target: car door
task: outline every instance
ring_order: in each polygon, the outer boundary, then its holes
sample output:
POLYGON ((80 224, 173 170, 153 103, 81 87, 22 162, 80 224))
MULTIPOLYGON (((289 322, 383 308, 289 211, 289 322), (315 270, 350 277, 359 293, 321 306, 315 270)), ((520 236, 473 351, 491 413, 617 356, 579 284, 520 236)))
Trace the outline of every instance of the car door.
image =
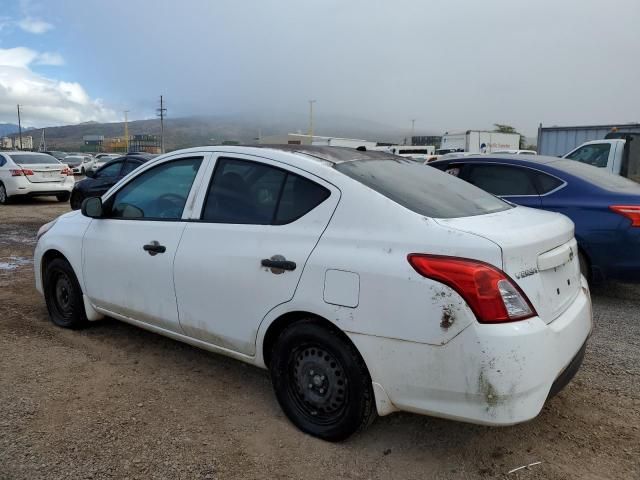
POLYGON ((493 163, 484 163, 468 162, 462 171, 460 177, 486 191, 516 204, 536 208, 541 207, 541 200, 535 183, 535 179, 530 169, 526 167, 493 163))
POLYGON ((217 158, 214 173, 208 189, 202 191, 202 206, 199 216, 185 228, 175 262, 174 278, 181 326, 185 334, 222 348, 248 355, 254 355, 256 334, 261 321, 270 310, 292 298, 306 262, 328 223, 339 201, 340 193, 336 187, 306 172, 260 157, 227 154, 217 158))
POLYGON ((189 216, 191 206, 201 180, 204 164, 209 155, 191 154, 187 156, 172 157, 148 166, 104 199, 104 218, 93 219, 86 231, 83 240, 83 257, 84 289, 93 304, 108 313, 112 313, 172 331, 180 332, 173 280, 173 262, 181 236, 186 225, 184 218, 189 216))

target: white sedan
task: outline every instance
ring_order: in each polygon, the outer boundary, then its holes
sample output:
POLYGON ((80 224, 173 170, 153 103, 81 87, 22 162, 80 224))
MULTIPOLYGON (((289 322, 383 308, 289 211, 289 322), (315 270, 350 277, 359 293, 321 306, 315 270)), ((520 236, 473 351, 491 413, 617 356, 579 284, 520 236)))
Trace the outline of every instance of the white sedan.
POLYGON ((14 198, 40 196, 55 196, 61 202, 68 201, 74 185, 73 173, 67 165, 62 163, 54 157, 48 154, 22 151, 0 152, 0 204, 5 204, 14 198))
POLYGON ((35 254, 36 288, 44 295, 51 320, 61 327, 78 328, 105 315, 269 370, 277 399, 289 419, 303 431, 327 440, 341 440, 370 423, 376 416, 402 410, 490 425, 510 425, 536 417, 546 400, 567 384, 580 366, 592 324, 589 290, 580 273, 573 223, 562 215, 509 204, 455 177, 388 154, 331 147, 289 146, 278 148, 240 147, 204 147, 174 152, 156 158, 130 173, 100 198, 86 199, 81 210, 67 213, 40 229, 35 254))

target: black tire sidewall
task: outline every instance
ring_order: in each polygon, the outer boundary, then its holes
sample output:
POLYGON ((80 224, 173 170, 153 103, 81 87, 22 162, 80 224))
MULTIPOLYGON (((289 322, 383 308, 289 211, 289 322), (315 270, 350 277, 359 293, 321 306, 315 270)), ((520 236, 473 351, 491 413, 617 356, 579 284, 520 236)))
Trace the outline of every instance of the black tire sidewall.
POLYGON ((312 435, 328 441, 340 441, 368 425, 375 412, 375 408, 371 378, 359 354, 354 347, 342 338, 340 334, 312 321, 301 321, 284 330, 273 347, 270 365, 271 379, 276 396, 285 414, 300 430, 312 435), (299 411, 289 391, 290 374, 289 370, 289 360, 292 353, 300 344, 314 344, 333 355, 341 363, 347 382, 348 400, 345 410, 338 421, 330 425, 319 425, 312 422, 299 411))
POLYGON ((79 283, 72 268, 66 260, 59 258, 55 258, 47 266, 43 276, 43 288, 45 296, 45 300, 50 319, 56 325, 65 328, 69 328, 73 329, 80 328, 86 325, 87 321, 83 300, 82 293, 79 283), (61 316, 54 305, 55 287, 54 280, 59 273, 64 273, 68 278, 72 287, 71 297, 72 311, 71 317, 67 319, 61 316))
POLYGON ((68 192, 56 194, 57 201, 64 202, 69 201, 71 195, 69 192, 68 192))
POLYGON ((9 203, 9 198, 7 194, 6 188, 2 182, 0 182, 0 188, 4 189, 4 194, 5 192, 4 199, 5 200, 0 201, 0 204, 5 205, 8 203, 9 203))

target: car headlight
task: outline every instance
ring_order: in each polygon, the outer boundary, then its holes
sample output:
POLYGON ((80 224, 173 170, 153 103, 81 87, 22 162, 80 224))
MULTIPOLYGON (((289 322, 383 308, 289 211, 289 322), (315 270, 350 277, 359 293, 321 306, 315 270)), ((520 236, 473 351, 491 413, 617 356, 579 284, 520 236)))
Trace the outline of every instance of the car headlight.
POLYGON ((45 224, 40 227, 37 233, 36 237, 36 241, 39 241, 40 238, 54 226, 57 221, 57 219, 54 220, 45 224))

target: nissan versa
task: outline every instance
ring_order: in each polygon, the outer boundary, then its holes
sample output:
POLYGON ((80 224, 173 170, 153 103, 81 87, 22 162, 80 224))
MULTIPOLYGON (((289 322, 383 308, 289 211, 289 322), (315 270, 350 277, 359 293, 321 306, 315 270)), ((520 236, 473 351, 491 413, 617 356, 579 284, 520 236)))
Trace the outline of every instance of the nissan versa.
POLYGON ((401 410, 490 425, 511 425, 537 416, 546 400, 568 383, 581 364, 592 323, 588 286, 580 274, 573 223, 562 215, 510 204, 450 175, 409 160, 380 153, 330 147, 291 147, 204 147, 174 152, 151 160, 123 178, 103 196, 85 199, 81 210, 68 213, 40 228, 35 253, 36 288, 44 295, 51 320, 60 327, 77 328, 106 315, 188 343, 268 369, 278 401, 289 419, 304 432, 335 442, 368 425, 377 416, 401 410))

